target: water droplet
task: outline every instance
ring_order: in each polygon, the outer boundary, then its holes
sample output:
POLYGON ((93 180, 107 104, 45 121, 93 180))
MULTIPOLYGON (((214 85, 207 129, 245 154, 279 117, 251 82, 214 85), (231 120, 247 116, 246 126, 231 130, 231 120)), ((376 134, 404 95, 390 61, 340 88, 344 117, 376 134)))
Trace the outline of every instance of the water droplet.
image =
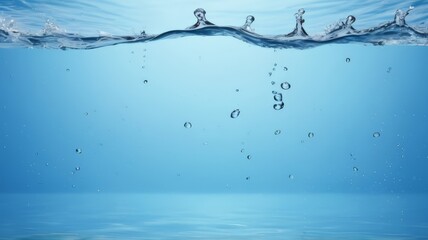
POLYGON ((207 20, 205 14, 206 16, 206 12, 205 10, 201 8, 197 8, 194 12, 195 17, 197 18, 197 22, 193 25, 187 28, 188 29, 194 29, 199 28, 210 25, 214 25, 214 24, 207 20))
POLYGON ((75 167, 75 171, 80 171, 81 167, 80 169, 80 166, 76 166, 78 167, 75 167))
POLYGON ((148 80, 144 80, 143 83, 146 84, 148 83, 148 80))
POLYGON ((380 137, 381 133, 380 135, 380 132, 374 132, 373 135, 374 138, 376 138, 380 137))
POLYGON ((350 15, 349 15, 346 20, 346 23, 345 23, 349 28, 356 20, 356 18, 354 16, 350 15))
POLYGON ((281 82, 281 88, 285 90, 287 90, 291 88, 291 84, 287 82, 283 82, 282 84, 281 82))
POLYGON ((356 172, 360 170, 356 167, 353 167, 353 171, 356 172))
POLYGON ((274 103, 273 107, 275 110, 279 110, 283 109, 284 105, 284 103, 282 102, 279 103, 275 104, 274 103))
POLYGON ((185 122, 184 125, 184 127, 190 129, 188 128, 192 128, 192 123, 188 122, 185 122))
POLYGON ((294 175, 290 174, 289 177, 290 180, 293 180, 294 179, 294 175))
POLYGON ((348 63, 352 60, 350 58, 346 58, 346 62, 348 63))
POLYGON ((281 130, 277 130, 273 133, 276 135, 277 135, 281 134, 281 130))
POLYGON ((81 154, 82 152, 83 151, 79 148, 75 149, 75 151, 77 154, 81 154))
POLYGON ((230 117, 233 118, 237 118, 240 114, 240 110, 239 109, 235 109, 235 110, 231 112, 230 117))
POLYGON ((282 94, 283 93, 278 93, 274 95, 274 100, 278 102, 282 102, 283 99, 282 94))
POLYGON ((255 17, 251 15, 250 15, 248 17, 247 15, 246 22, 242 27, 243 29, 251 32, 255 30, 251 27, 252 22, 253 23, 255 19, 255 17))
POLYGON ((283 69, 284 71, 288 71, 288 68, 284 66, 283 69))
POLYGON ((309 132, 308 135, 309 138, 313 138, 314 137, 314 133, 313 132, 309 132))
POLYGON ((275 81, 271 81, 271 85, 275 85, 275 81))
POLYGON ((251 160, 252 156, 251 155, 247 155, 247 159, 250 160, 251 160))

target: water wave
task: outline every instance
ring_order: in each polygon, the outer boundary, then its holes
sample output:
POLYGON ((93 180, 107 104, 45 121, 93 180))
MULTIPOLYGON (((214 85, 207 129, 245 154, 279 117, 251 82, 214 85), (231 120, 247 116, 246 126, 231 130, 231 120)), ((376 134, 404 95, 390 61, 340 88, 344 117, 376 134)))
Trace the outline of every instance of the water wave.
POLYGON ((288 34, 278 35, 261 35, 255 32, 251 25, 256 20, 254 16, 249 15, 244 25, 239 27, 229 26, 218 26, 206 19, 205 9, 199 8, 193 12, 198 22, 183 30, 173 30, 164 32, 160 34, 148 34, 143 31, 139 34, 129 35, 117 35, 101 34, 97 36, 87 36, 74 33, 69 33, 62 29, 51 21, 47 21, 43 30, 39 33, 26 33, 14 28, 14 20, 0 19, 0 47, 4 48, 25 47, 35 47, 55 49, 92 49, 120 44, 139 43, 189 36, 225 36, 232 37, 257 46, 273 48, 287 48, 306 49, 326 44, 337 43, 335 44, 357 43, 379 45, 409 45, 428 46, 428 31, 411 27, 406 22, 406 16, 415 8, 411 7, 407 11, 397 10, 392 21, 371 28, 358 30, 353 27, 356 18, 351 15, 335 24, 328 27, 324 34, 310 36, 303 27, 305 21, 303 17, 305 10, 301 9, 295 14, 296 24, 294 30, 288 34))

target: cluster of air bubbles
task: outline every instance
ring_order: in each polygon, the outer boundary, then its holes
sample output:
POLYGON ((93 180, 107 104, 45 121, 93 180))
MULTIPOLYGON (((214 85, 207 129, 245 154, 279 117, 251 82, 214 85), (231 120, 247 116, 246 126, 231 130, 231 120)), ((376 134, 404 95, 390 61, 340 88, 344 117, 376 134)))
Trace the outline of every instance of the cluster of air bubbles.
POLYGON ((240 110, 238 109, 236 109, 232 111, 230 115, 230 117, 234 119, 235 118, 237 118, 240 114, 240 110))
POLYGON ((252 23, 254 22, 255 18, 254 16, 250 15, 248 16, 247 16, 245 24, 241 27, 243 29, 250 32, 253 32, 254 30, 251 26, 252 23))
POLYGON ((184 127, 188 129, 192 128, 192 123, 190 122, 185 122, 184 125, 184 127))

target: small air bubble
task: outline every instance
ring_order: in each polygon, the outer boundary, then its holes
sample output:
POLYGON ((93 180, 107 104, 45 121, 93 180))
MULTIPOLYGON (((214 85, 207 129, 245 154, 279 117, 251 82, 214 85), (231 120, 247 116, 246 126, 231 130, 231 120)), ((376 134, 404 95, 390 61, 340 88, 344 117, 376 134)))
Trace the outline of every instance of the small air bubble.
POLYGON ((70 69, 68 68, 67 67, 66 72, 70 72, 70 69))
POLYGON ((80 166, 76 166, 78 167, 75 167, 75 171, 80 171, 81 167, 80 169, 80 166))
POLYGON ((184 127, 190 129, 188 128, 192 128, 192 123, 188 122, 185 122, 184 125, 184 127))
POLYGON ((281 82, 281 88, 285 90, 287 90, 291 88, 291 84, 287 82, 283 82, 282 84, 281 82))
POLYGON ((250 160, 251 160, 252 156, 251 155, 247 155, 247 159, 250 160))
POLYGON ((374 138, 376 138, 380 137, 381 133, 380 135, 380 132, 374 132, 373 135, 374 138))
POLYGON ((274 104, 273 107, 275 110, 279 110, 283 109, 284 105, 284 103, 282 102, 280 103, 274 104))
POLYGON ((309 138, 313 138, 314 137, 314 133, 313 132, 309 132, 308 135, 309 138))
POLYGON ((268 76, 272 76, 272 72, 267 73, 270 75, 268 76))
POLYGON ((278 93, 274 95, 274 100, 278 102, 282 102, 283 98, 281 93, 278 93))
POLYGON ((290 174, 289 177, 290 180, 293 180, 294 179, 294 175, 290 174))
POLYGON ((271 85, 275 85, 275 81, 271 81, 271 85))
POLYGON ((250 180, 250 177, 248 176, 247 175, 246 180, 250 180))
POLYGON ((239 109, 235 109, 235 110, 231 112, 230 117, 233 118, 237 118, 240 114, 240 110, 239 109))
POLYGON ((346 58, 346 62, 348 63, 352 60, 350 58, 346 58))
POLYGON ((72 188, 76 188, 76 184, 75 186, 73 183, 72 188))
POLYGON ((281 134, 281 130, 277 130, 273 133, 276 135, 277 135, 281 134))
POLYGON ((49 163, 45 163, 45 166, 49 166, 49 163))
POLYGON ((238 92, 241 90, 237 89, 234 91, 238 92))
POLYGON ((144 80, 143 83, 146 84, 148 83, 148 80, 144 80))
POLYGON ((288 71, 288 68, 287 67, 283 67, 284 72, 285 71, 288 71))
POLYGON ((387 73, 390 73, 392 69, 393 68, 389 67, 388 66, 387 73))
POLYGON ((243 147, 241 150, 241 153, 244 153, 245 151, 245 149, 243 147))
POLYGON ((77 154, 81 154, 82 152, 83 151, 79 148, 75 149, 75 151, 77 154))
POLYGON ((275 68, 277 65, 277 63, 274 63, 275 68))
POLYGON ((356 172, 360 170, 356 167, 353 167, 353 171, 356 172))
POLYGON ((85 112, 85 116, 88 116, 90 114, 87 112, 85 112))

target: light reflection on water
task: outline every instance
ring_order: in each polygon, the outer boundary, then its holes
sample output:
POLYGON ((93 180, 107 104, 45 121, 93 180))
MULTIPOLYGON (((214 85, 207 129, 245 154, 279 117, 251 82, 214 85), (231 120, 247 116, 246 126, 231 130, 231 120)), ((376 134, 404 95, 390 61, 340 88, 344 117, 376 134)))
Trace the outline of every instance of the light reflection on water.
POLYGON ((12 194, 10 195, 1 195, 2 201, 0 208, 2 215, 0 222, 0 239, 125 239, 305 239, 421 239, 428 234, 427 210, 422 207, 428 196, 423 195, 408 195, 402 196, 386 195, 316 194, 275 195, 271 194, 186 194, 45 194, 12 194))

